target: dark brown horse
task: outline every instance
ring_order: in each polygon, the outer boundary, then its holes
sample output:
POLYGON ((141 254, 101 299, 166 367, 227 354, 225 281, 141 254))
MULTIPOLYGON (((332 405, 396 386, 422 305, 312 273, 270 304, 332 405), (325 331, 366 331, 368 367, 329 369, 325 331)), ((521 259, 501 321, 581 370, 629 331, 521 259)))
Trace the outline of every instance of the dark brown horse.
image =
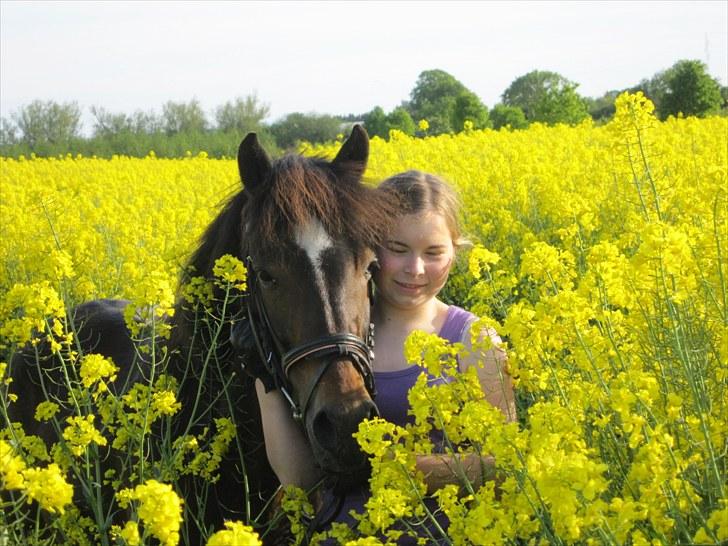
MULTIPOLYGON (((393 206, 382 194, 360 183, 368 157, 368 139, 364 130, 356 125, 333 162, 290 154, 272 163, 252 133, 241 142, 237 161, 244 188, 232 197, 206 231, 184 272, 183 284, 190 275, 211 279, 216 259, 229 253, 248 265, 248 291, 226 302, 219 287, 211 309, 186 304, 181 298, 177 305, 170 339, 165 343, 166 371, 177 378, 182 411, 174 417, 173 436, 199 432, 220 417, 232 418, 238 432, 233 447, 220 464, 220 480, 213 485, 187 478, 176 485, 185 498, 186 543, 195 544, 210 531, 221 528, 224 518, 263 524, 265 506, 279 484, 267 461, 254 383, 256 376, 270 389, 280 389, 290 400, 292 414, 301 424, 323 472, 338 479, 365 479, 365 460, 352 436, 361 420, 376 414, 370 368, 369 270, 374 261, 374 251, 393 216, 393 206)), ((82 350, 110 356, 123 371, 113 387, 119 392, 150 373, 148 359, 139 358, 138 346, 131 340, 122 316, 126 302, 102 300, 81 305, 72 312, 82 350)), ((44 384, 59 384, 59 397, 63 381, 47 381, 57 366, 38 365, 38 359, 24 354, 14 358, 10 368, 21 397, 12 418, 23 423, 28 433, 39 434, 49 442, 55 436, 32 418, 35 406, 44 399, 37 385, 45 374, 44 384)))

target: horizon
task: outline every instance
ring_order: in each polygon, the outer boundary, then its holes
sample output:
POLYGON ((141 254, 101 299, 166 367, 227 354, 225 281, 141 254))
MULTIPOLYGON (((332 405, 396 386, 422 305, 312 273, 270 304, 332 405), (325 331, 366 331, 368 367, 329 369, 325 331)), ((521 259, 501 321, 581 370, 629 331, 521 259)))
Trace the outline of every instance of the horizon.
POLYGON ((160 112, 163 103, 198 100, 207 114, 228 101, 254 94, 271 109, 266 124, 294 112, 328 114, 336 116, 361 115, 380 105, 387 112, 407 101, 422 70, 443 69, 476 94, 489 109, 499 102, 501 94, 518 77, 533 70, 554 71, 579 85, 577 91, 584 97, 599 98, 607 92, 632 87, 683 59, 700 60, 723 86, 728 80, 728 2, 423 2, 268 2, 1 2, 0 9, 0 115, 6 118, 34 100, 75 101, 83 111, 84 134, 89 130, 90 106, 100 106, 113 113, 160 112))

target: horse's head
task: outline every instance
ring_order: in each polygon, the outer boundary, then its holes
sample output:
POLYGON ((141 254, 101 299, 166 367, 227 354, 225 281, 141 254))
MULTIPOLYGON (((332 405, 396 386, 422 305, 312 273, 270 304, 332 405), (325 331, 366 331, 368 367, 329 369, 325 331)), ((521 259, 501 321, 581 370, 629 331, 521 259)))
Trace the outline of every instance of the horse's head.
POLYGON ((238 158, 240 172, 248 198, 243 213, 243 251, 248 257, 248 315, 257 354, 270 361, 269 367, 277 377, 274 383, 291 399, 292 411, 300 419, 319 465, 328 473, 349 474, 364 464, 365 459, 352 436, 363 419, 377 415, 370 365, 370 279, 375 260, 373 250, 392 216, 391 206, 379 192, 363 185, 361 179, 368 156, 368 138, 364 130, 357 126, 332 162, 290 154, 272 163, 252 133, 241 142, 238 158))

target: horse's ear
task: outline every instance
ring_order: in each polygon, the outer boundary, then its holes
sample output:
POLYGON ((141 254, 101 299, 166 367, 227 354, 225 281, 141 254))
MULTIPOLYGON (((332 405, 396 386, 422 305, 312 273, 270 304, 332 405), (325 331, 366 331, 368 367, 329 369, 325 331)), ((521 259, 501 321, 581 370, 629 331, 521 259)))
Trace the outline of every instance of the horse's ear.
POLYGON ((269 157, 259 143, 256 133, 250 132, 242 141, 239 147, 238 154, 238 165, 241 178, 245 188, 255 192, 265 181, 271 168, 271 163, 269 157))
POLYGON ((332 167, 337 170, 344 169, 348 170, 354 174, 357 179, 361 177, 366 169, 369 152, 369 138, 367 133, 363 127, 357 124, 353 126, 351 134, 342 146, 332 163, 332 167))

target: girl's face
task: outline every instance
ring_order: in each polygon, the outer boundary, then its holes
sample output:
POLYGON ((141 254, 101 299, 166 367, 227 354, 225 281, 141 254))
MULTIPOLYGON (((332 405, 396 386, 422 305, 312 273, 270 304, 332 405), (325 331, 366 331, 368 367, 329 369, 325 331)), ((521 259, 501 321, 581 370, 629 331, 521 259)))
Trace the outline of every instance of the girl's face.
POLYGON ((382 298, 389 304, 402 309, 413 309, 435 297, 445 285, 453 262, 455 250, 451 234, 442 215, 432 210, 421 213, 405 215, 401 217, 378 253, 380 269, 375 275, 378 297, 382 298))

